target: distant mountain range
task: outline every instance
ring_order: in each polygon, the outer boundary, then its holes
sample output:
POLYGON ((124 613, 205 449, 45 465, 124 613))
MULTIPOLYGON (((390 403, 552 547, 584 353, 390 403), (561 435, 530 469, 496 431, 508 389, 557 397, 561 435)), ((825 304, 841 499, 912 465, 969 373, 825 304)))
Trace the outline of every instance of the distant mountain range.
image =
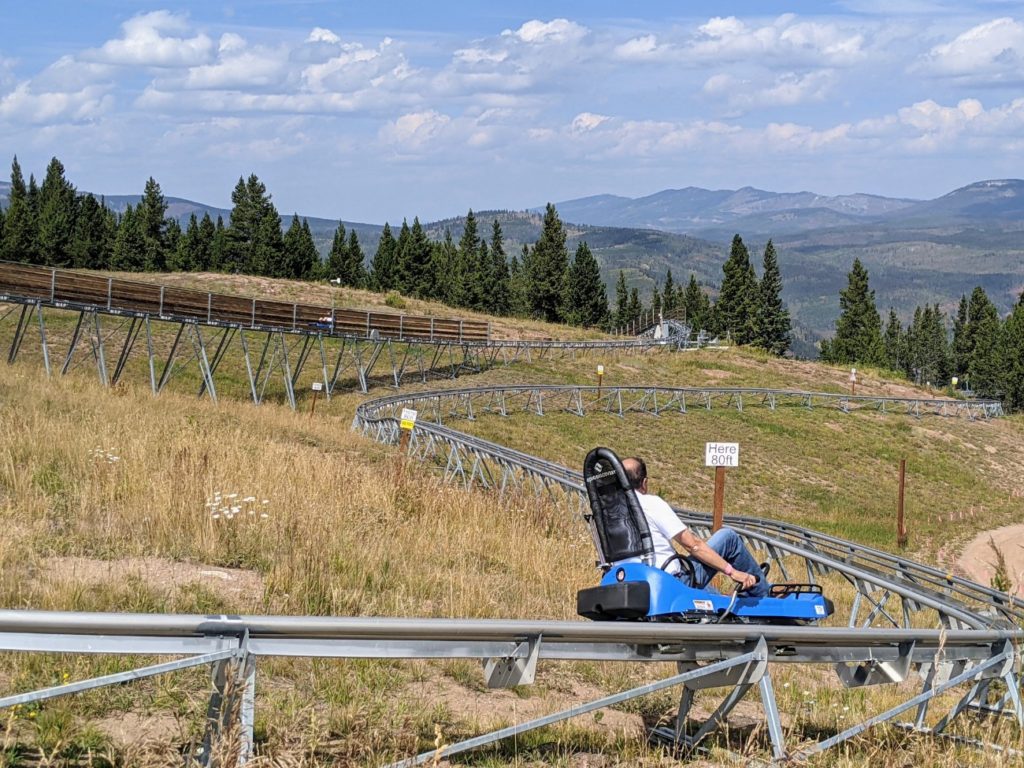
MULTIPOLYGON (((784 281, 783 296, 791 310, 800 340, 798 353, 812 355, 814 339, 832 334, 838 311, 838 296, 854 259, 859 257, 868 269, 879 309, 884 315, 892 305, 906 322, 916 306, 936 302, 949 314, 954 312, 959 297, 981 284, 1002 312, 1008 311, 1024 289, 1024 179, 978 181, 932 200, 914 200, 862 194, 826 196, 810 192, 778 193, 750 188, 735 190, 709 190, 692 187, 665 191, 641 198, 601 195, 555 203, 567 231, 569 249, 585 239, 601 264, 610 294, 619 270, 624 270, 629 286, 637 286, 646 298, 671 269, 676 282, 685 282, 691 273, 714 293, 720 283, 729 241, 737 233, 743 237, 758 268, 765 243, 770 237, 776 245, 784 281)), ((522 244, 535 242, 540 233, 543 207, 525 211, 476 211, 481 233, 489 238, 492 218, 502 223, 508 254, 518 254, 522 244)), ((169 213, 185 225, 192 213, 228 219, 231 212, 181 198, 167 197, 169 213)), ((373 254, 383 225, 344 221, 347 230, 356 230, 368 258, 373 254)), ((322 254, 327 251, 339 220, 306 217, 322 254)), ((439 240, 448 228, 457 241, 466 220, 461 216, 425 224, 428 235, 439 240)), ((106 195, 105 203, 117 212, 139 201, 139 195, 106 195)), ((0 181, 0 205, 5 205, 10 185, 0 181)), ((396 234, 401 222, 391 222, 396 234)))
POLYGON ((989 221, 1020 221, 1024 216, 1024 179, 978 181, 933 200, 923 201, 863 194, 824 196, 810 192, 778 193, 747 187, 737 190, 710 190, 694 187, 663 191, 641 198, 601 195, 558 202, 556 206, 562 218, 579 224, 654 229, 716 239, 738 232, 776 236, 850 226, 862 227, 865 223, 888 228, 905 226, 934 227, 976 220, 989 221))

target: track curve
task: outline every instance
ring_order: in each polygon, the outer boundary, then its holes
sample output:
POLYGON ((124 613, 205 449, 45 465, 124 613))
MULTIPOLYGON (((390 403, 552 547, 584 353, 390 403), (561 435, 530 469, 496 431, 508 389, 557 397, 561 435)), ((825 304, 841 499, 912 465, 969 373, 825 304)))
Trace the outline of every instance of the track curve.
MULTIPOLYGON (((851 397, 798 391, 714 388, 621 387, 605 388, 599 393, 595 387, 512 385, 397 394, 367 401, 357 407, 352 428, 383 442, 398 442, 401 409, 412 408, 421 414, 412 435, 411 453, 421 458, 444 461, 446 479, 503 491, 526 487, 563 494, 577 510, 583 510, 584 496, 581 472, 446 426, 445 419, 472 419, 483 414, 502 416, 515 412, 539 415, 555 410, 583 417, 596 411, 624 415, 634 412, 658 414, 668 411, 686 411, 688 397, 702 408, 742 407, 742 397, 763 407, 831 407, 848 412, 860 407, 891 413, 918 413, 923 401, 894 398, 851 397)), ((838 574, 858 590, 849 625, 860 624, 859 610, 863 601, 872 605, 868 627, 881 618, 888 626, 910 628, 920 624, 920 610, 934 611, 938 626, 947 628, 1003 629, 1024 627, 1024 601, 972 581, 904 557, 788 523, 748 516, 730 516, 730 523, 746 540, 748 545, 779 565, 780 572, 788 577, 792 557, 801 560, 810 582, 829 574, 838 574), (897 619, 878 602, 898 596, 902 609, 897 619)), ((927 412, 939 414, 956 407, 955 413, 989 415, 988 402, 935 400, 927 412)), ((707 513, 677 507, 678 516, 697 529, 707 529, 712 521, 707 513)))

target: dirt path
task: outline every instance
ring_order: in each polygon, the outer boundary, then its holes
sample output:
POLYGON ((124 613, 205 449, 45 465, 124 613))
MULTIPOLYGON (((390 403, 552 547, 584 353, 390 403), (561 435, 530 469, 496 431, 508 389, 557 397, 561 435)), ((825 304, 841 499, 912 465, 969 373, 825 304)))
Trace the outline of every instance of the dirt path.
POLYGON ((1016 524, 981 533, 966 546, 958 561, 957 565, 972 579, 984 585, 990 585, 992 576, 995 569, 996 555, 989 540, 1001 551, 1005 559, 1007 572, 1017 596, 1024 596, 1024 524, 1016 524))

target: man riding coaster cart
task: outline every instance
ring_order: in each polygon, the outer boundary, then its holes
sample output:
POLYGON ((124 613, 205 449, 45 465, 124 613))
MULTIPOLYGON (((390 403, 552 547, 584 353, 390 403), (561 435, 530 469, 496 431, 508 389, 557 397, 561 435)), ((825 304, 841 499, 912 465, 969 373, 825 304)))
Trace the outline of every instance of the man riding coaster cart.
POLYGON ((735 531, 724 527, 705 542, 690 530, 663 499, 647 492, 646 465, 636 457, 622 461, 608 448, 594 448, 585 459, 584 480, 591 510, 588 516, 603 575, 599 586, 582 590, 577 594, 577 613, 593 620, 642 620, 704 622, 726 620, 765 623, 806 623, 818 621, 832 614, 833 605, 815 584, 768 584, 766 566, 759 566, 735 531), (725 596, 707 587, 718 571, 726 574, 737 586, 733 595, 725 596), (684 547, 690 556, 679 555, 672 546, 672 540, 684 547))

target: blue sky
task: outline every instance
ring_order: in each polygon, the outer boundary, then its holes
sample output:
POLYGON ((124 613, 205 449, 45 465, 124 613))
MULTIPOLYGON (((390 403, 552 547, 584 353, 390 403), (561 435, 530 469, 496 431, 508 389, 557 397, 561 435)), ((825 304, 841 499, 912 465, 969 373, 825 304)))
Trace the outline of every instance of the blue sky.
POLYGON ((1024 3, 995 0, 973 3, 924 0, 847 0, 843 2, 541 2, 491 3, 356 2, 246 0, 166 3, 93 0, 89 2, 4 2, 0 39, 0 163, 5 169, 15 153, 26 172, 41 176, 50 157, 57 155, 78 188, 110 194, 139 193, 152 175, 166 193, 227 207, 238 176, 257 173, 283 212, 380 223, 417 215, 426 220, 491 208, 518 209, 602 192, 634 196, 688 186, 877 194, 929 199, 981 178, 1024 177, 1024 3))

